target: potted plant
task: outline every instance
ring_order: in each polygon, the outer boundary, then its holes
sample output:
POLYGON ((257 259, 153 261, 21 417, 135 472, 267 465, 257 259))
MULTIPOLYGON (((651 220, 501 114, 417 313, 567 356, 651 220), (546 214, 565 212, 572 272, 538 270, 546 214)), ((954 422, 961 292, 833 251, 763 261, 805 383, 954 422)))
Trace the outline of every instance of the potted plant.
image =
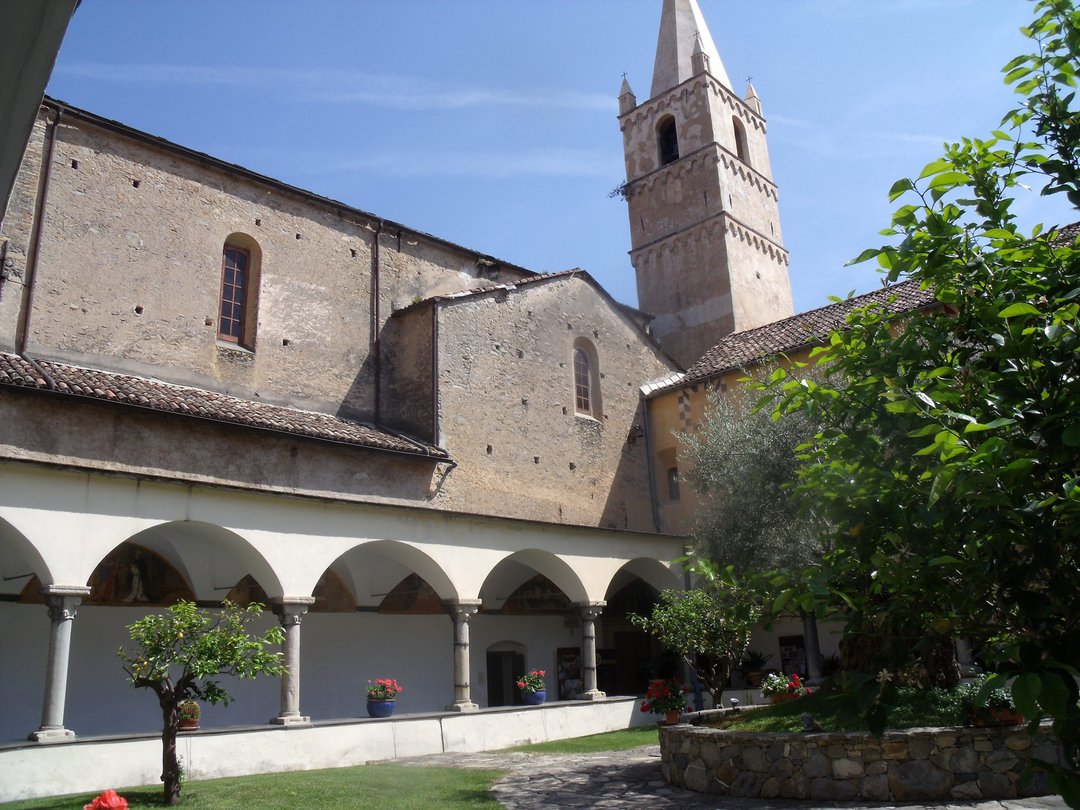
POLYGON ((772 704, 796 699, 811 694, 812 690, 803 683, 797 673, 787 677, 781 673, 772 673, 764 678, 761 684, 760 689, 762 696, 768 698, 772 704))
POLYGON ((383 718, 392 716, 396 705, 396 695, 404 689, 394 679, 378 679, 373 683, 368 680, 367 699, 367 711, 370 717, 377 718, 383 718))
POLYGON ((963 684, 956 688, 965 707, 971 724, 980 727, 1000 725, 1019 725, 1025 722, 1024 716, 1016 710, 1010 691, 1006 688, 997 688, 986 691, 986 677, 982 676, 973 683, 963 684), (985 692, 984 701, 979 698, 985 692))
POLYGON ((681 712, 686 708, 686 704, 683 687, 674 679, 652 681, 640 708, 640 712, 649 712, 664 716, 666 725, 673 725, 678 723, 681 712))
POLYGON ((178 726, 178 730, 183 731, 192 731, 200 729, 201 708, 195 700, 187 699, 177 705, 178 726))
POLYGON ((519 677, 515 683, 521 692, 523 701, 526 705, 542 705, 546 699, 546 684, 544 678, 545 670, 533 670, 528 673, 519 677))
POLYGON ((760 685, 764 676, 767 665, 772 656, 769 654, 764 654, 754 650, 750 650, 743 656, 741 668, 752 686, 756 687, 760 685))

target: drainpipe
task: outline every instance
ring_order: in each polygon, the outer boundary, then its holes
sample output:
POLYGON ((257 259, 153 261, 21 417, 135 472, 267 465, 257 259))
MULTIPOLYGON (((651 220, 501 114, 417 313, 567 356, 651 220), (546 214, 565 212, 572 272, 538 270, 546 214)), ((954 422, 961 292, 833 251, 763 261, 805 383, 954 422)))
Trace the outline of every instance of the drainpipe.
POLYGON ((380 317, 381 313, 380 300, 381 293, 380 286, 381 259, 380 248, 380 240, 384 225, 384 221, 379 218, 375 232, 372 253, 373 274, 372 328, 371 340, 374 359, 374 423, 378 426, 381 422, 381 328, 380 317))
POLYGON ((57 107, 56 116, 47 127, 45 151, 39 184, 38 198, 35 207, 33 224, 27 258, 25 285, 26 289, 25 306, 18 323, 16 335, 16 354, 24 355, 28 339, 35 286, 35 280, 49 186, 57 129, 62 119, 63 109, 57 107))
POLYGON ((430 303, 432 318, 431 331, 432 353, 432 377, 431 381, 432 389, 431 399, 432 405, 432 422, 431 443, 441 448, 439 429, 439 390, 438 386, 439 362, 439 338, 438 307, 437 303, 430 303))

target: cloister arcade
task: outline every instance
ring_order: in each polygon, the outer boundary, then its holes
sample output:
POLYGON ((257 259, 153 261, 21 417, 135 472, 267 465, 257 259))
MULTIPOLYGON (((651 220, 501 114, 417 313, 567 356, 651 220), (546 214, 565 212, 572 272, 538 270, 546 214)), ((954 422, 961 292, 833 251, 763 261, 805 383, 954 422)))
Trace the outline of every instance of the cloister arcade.
POLYGON ((267 603, 263 626, 279 620, 287 633, 282 652, 289 669, 279 683, 269 679, 227 683, 237 701, 228 707, 204 707, 203 726, 273 723, 288 724, 360 716, 368 680, 393 676, 406 688, 399 699, 402 712, 463 711, 515 701, 507 682, 522 667, 545 670, 551 698, 598 699, 597 626, 609 601, 623 606, 601 631, 601 646, 610 648, 598 665, 609 690, 637 683, 655 652, 625 621, 626 605, 646 605, 662 588, 679 587, 681 577, 669 562, 682 551, 673 538, 445 513, 409 507, 325 501, 15 465, 0 467, 0 741, 33 738, 45 741, 79 736, 153 731, 160 723, 156 700, 131 688, 115 654, 133 621, 182 597, 212 607, 227 599, 267 603))

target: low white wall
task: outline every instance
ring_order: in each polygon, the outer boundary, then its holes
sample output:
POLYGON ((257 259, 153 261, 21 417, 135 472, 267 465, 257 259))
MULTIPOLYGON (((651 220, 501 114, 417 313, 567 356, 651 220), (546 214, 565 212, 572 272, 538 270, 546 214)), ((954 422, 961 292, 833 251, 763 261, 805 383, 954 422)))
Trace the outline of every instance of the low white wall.
MULTIPOLYGON (((464 714, 417 714, 386 719, 320 723, 307 727, 260 727, 181 734, 177 748, 190 779, 207 779, 270 772, 338 767, 433 753, 479 751, 587 735, 653 723, 656 717, 639 712, 637 699, 620 697, 594 702, 564 702, 535 707, 499 708, 464 714)), ((44 744, 7 744, 0 747, 0 802, 160 783, 161 744, 159 735, 125 738, 85 738, 66 743, 44 744)))

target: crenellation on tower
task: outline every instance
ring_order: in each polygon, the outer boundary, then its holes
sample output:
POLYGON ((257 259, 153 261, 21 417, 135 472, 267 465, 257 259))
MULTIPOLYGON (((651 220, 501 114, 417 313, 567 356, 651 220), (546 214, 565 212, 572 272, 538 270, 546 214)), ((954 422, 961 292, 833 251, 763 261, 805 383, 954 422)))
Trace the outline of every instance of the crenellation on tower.
POLYGON ((793 314, 787 255, 781 234, 777 187, 773 181, 767 146, 767 129, 759 97, 751 83, 744 101, 733 90, 696 0, 664 0, 651 98, 637 105, 623 103, 629 86, 625 81, 620 106, 627 178, 625 189, 631 228, 631 260, 636 272, 640 308, 654 316, 653 332, 662 345, 680 364, 689 365, 727 333, 755 327, 793 314))

